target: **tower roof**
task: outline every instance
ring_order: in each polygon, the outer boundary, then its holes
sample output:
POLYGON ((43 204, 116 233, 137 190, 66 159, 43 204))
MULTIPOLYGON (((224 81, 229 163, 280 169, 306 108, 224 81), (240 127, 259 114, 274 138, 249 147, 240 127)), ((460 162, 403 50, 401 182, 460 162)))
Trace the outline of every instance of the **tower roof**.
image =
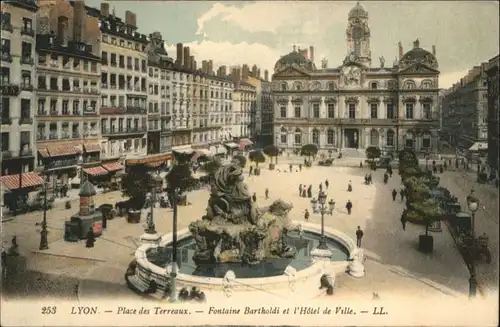
POLYGON ((368 18, 368 13, 364 7, 358 2, 357 2, 356 6, 351 9, 348 15, 349 20, 350 19, 355 18, 368 18))

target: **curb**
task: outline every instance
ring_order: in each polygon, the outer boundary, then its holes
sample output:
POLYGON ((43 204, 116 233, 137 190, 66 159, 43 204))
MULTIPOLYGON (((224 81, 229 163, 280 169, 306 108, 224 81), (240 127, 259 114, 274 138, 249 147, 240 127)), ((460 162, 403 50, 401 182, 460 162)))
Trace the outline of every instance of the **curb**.
POLYGON ((60 257, 64 258, 77 259, 90 261, 101 262, 106 262, 106 260, 91 258, 88 257, 74 256, 60 254, 48 253, 37 250, 32 250, 30 251, 34 254, 40 254, 44 255, 60 257))

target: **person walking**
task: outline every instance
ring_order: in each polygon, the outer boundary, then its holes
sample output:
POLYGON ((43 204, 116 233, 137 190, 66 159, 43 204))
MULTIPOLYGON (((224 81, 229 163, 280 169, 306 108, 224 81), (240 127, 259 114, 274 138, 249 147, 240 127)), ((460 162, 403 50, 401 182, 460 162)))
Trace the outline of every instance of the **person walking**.
POLYGON ((325 186, 328 191, 329 183, 329 182, 327 178, 325 181, 325 186))
POLYGON ((397 191, 394 189, 393 188, 392 195, 393 201, 395 201, 397 196, 397 191))
POLYGON ((89 227, 89 231, 87 232, 86 239, 86 248, 93 248, 95 243, 95 235, 92 227, 89 227))
POLYGON ((249 176, 252 175, 253 170, 253 166, 250 166, 249 169, 249 176))
POLYGON ((299 164, 299 170, 301 173, 302 169, 302 164, 299 164))
POLYGON ((323 186, 321 182, 319 185, 319 191, 322 192, 323 188, 323 186))
POLYGON ((293 165, 291 164, 289 164, 289 166, 290 174, 293 170, 293 165))
POLYGON ((255 191, 252 196, 252 199, 254 203, 255 203, 257 199, 255 191))
POLYGON ((406 228, 406 224, 407 220, 406 215, 402 214, 401 219, 401 221, 403 230, 404 232, 406 228))
POLYGON ((405 190, 401 189, 400 192, 401 201, 405 200, 404 199, 404 191, 405 190))
POLYGON ((308 210, 309 209, 306 209, 304 215, 305 222, 306 221, 308 221, 310 214, 308 210))
POLYGON ((353 206, 351 201, 349 200, 348 200, 345 207, 347 209, 348 215, 351 215, 351 211, 353 206))
POLYGON ((360 227, 361 226, 357 226, 356 235, 356 244, 359 249, 361 246, 361 241, 364 234, 360 227))
POLYGON ((269 199, 269 191, 267 187, 265 190, 265 196, 266 200, 269 199))
POLYGON ((299 196, 302 196, 302 192, 303 188, 301 183, 299 186, 299 196))
POLYGON ((352 186, 351 181, 349 181, 347 191, 350 192, 352 191, 352 186))

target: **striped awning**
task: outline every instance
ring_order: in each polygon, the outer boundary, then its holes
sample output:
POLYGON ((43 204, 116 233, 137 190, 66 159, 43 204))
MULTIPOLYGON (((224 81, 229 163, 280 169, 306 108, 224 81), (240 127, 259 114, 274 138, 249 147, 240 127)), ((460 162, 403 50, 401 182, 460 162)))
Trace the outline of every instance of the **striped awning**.
POLYGON ((20 187, 20 177, 21 177, 21 184, 22 182, 21 188, 24 188, 40 186, 43 184, 43 179, 39 174, 32 172, 27 173, 22 173, 22 177, 18 174, 1 176, 0 183, 10 190, 19 189, 20 187))
POLYGON ((49 147, 48 150, 50 157, 64 156, 71 155, 75 155, 78 153, 78 149, 74 146, 68 146, 70 145, 66 146, 49 147))
POLYGON ((246 146, 253 145, 253 142, 247 138, 242 138, 241 140, 240 138, 239 144, 239 148, 240 150, 244 150, 246 146))
POLYGON ((150 162, 145 165, 152 168, 156 168, 160 166, 166 162, 164 161, 157 161, 155 162, 150 162))
POLYGON ((50 157, 49 153, 47 148, 39 148, 38 151, 40 155, 44 158, 46 158, 50 157))
POLYGON ((106 169, 107 171, 112 172, 118 171, 124 169, 123 165, 117 162, 114 162, 110 163, 102 164, 102 167, 106 169))
POLYGON ((99 176, 103 175, 108 174, 108 171, 101 166, 97 166, 95 167, 89 168, 85 168, 84 171, 88 174, 94 176, 99 176))
POLYGON ((192 158, 191 157, 191 161, 195 162, 202 156, 210 156, 214 155, 207 149, 198 149, 194 150, 196 151, 192 158))
POLYGON ((85 152, 100 152, 101 148, 99 144, 91 143, 89 144, 84 144, 85 152))

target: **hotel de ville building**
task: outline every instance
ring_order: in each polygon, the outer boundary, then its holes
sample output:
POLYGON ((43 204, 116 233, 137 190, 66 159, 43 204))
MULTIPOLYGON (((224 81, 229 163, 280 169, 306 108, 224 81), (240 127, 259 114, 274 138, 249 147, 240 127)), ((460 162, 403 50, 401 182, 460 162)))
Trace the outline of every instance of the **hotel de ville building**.
POLYGON ((413 48, 406 52, 399 42, 399 53, 391 64, 387 65, 384 57, 377 58, 376 65, 372 60, 370 45, 370 29, 368 23, 368 13, 359 3, 349 11, 346 33, 347 41, 347 55, 342 64, 335 68, 329 68, 327 60, 322 59, 320 70, 314 64, 314 47, 303 50, 294 48, 292 52, 282 57, 276 62, 272 79, 274 110, 274 143, 280 148, 286 150, 298 149, 303 145, 312 143, 318 145, 320 151, 339 150, 356 153, 370 146, 375 146, 389 152, 397 149, 412 148, 417 152, 437 152, 439 123, 438 84, 439 71, 434 46, 430 52, 422 48, 418 39, 413 42, 413 48))

